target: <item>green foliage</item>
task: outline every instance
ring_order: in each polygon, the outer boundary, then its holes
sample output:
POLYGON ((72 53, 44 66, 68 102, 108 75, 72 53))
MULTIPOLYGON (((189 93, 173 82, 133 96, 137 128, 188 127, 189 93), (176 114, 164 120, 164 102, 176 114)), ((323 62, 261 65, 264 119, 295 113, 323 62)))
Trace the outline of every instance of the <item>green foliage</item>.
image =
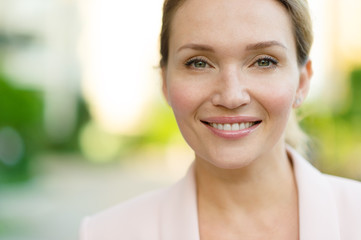
POLYGON ((361 180, 361 69, 355 69, 350 76, 350 90, 349 99, 347 99, 348 105, 342 111, 336 112, 313 114, 302 121, 302 125, 315 141, 317 151, 315 151, 313 158, 317 160, 318 167, 324 172, 341 176, 349 177, 361 180))
POLYGON ((83 126, 88 122, 90 118, 90 114, 86 103, 83 99, 79 97, 77 103, 76 102, 77 106, 76 120, 74 129, 71 134, 67 138, 62 141, 59 141, 55 142, 49 139, 45 139, 44 145, 44 149, 54 152, 80 152, 79 139, 80 132, 83 126))
MULTIPOLYGON (((20 181, 28 178, 29 176, 28 168, 29 162, 34 153, 38 151, 44 140, 44 135, 42 126, 43 110, 43 103, 41 94, 35 91, 20 89, 17 88, 8 83, 4 77, 0 77, 0 132, 8 130, 16 136, 19 136, 21 143, 24 147, 23 151, 24 151, 16 162, 9 162, 4 159, 0 159, 0 182, 7 182, 20 181)), ((3 149, 7 139, 2 139, 3 149)))
POLYGON ((174 134, 179 131, 175 120, 172 112, 169 107, 162 104, 158 104, 160 105, 155 106, 151 116, 147 123, 149 127, 147 128, 142 137, 142 142, 147 143, 156 143, 163 144, 167 143, 174 134))
POLYGON ((157 103, 153 104, 152 110, 146 121, 143 121, 146 125, 145 129, 139 134, 135 136, 121 136, 121 145, 120 153, 122 156, 132 154, 140 149, 144 149, 148 146, 158 146, 162 147, 168 143, 179 131, 176 122, 172 113, 171 109, 163 103, 157 103))

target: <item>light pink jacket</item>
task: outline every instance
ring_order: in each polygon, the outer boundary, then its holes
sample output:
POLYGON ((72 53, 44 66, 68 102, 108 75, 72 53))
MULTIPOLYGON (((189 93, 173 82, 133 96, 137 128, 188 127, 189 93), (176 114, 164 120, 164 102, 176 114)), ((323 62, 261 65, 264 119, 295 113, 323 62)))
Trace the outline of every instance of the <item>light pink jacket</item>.
MULTIPOLYGON (((193 170, 191 167, 186 176, 172 187, 154 192, 149 193, 104 211, 91 217, 87 217, 83 222, 81 230, 81 240, 199 240, 196 189, 193 170)), ((299 208, 300 240, 361 240, 361 183, 341 178, 322 174, 293 150, 289 149, 293 161, 299 195, 299 208)))

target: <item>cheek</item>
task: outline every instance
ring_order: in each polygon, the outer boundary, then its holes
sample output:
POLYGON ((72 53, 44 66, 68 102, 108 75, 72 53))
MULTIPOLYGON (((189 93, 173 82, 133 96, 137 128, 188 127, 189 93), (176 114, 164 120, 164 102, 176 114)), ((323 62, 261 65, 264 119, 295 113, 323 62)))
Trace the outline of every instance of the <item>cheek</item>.
MULTIPOLYGON (((176 116, 181 116, 186 115, 194 111, 194 110, 198 104, 198 97, 196 93, 196 87, 192 86, 191 86, 185 82, 171 82, 168 86, 168 96, 169 102, 176 116)), ((178 118, 177 121, 179 120, 178 118)))
POLYGON ((289 88, 284 89, 280 88, 281 89, 275 89, 271 95, 270 93, 269 100, 269 101, 265 102, 268 104, 270 109, 271 109, 276 113, 288 112, 291 110, 294 96, 294 90, 291 88, 287 89, 289 88))
POLYGON ((267 112, 270 118, 277 118, 280 120, 287 120, 287 117, 292 108, 293 101, 295 96, 296 90, 295 84, 293 82, 281 81, 277 82, 277 81, 271 84, 260 89, 259 94, 260 104, 262 104, 264 108, 267 112))
MULTIPOLYGON (((188 75, 173 69, 170 69, 167 76, 168 96, 169 103, 172 108, 174 113, 177 118, 191 114, 195 113, 197 109, 207 98, 209 89, 204 87, 204 81, 198 76, 190 76, 188 75)), ((178 122, 181 119, 177 119, 178 122)))

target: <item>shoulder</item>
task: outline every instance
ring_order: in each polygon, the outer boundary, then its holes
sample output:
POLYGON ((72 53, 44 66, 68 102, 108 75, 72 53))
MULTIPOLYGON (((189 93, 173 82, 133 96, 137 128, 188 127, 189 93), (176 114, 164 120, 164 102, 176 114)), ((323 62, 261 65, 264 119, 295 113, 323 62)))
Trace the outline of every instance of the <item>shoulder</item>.
POLYGON ((340 177, 331 175, 323 174, 330 183, 335 191, 340 193, 348 195, 357 196, 361 197, 361 182, 354 180, 340 177))
POLYGON ((121 237, 125 239, 135 239, 135 233, 137 237, 142 237, 138 235, 144 235, 144 239, 148 236, 153 236, 157 234, 156 229, 159 219, 158 220, 159 214, 158 213, 166 195, 169 189, 162 189, 147 193, 135 198, 119 204, 94 215, 85 218, 82 223, 80 236, 82 240, 104 239, 105 240, 116 239, 120 237, 119 233, 121 233, 121 237))
POLYGON ((92 216, 88 217, 83 220, 80 232, 81 240, 96 240, 100 239, 105 240, 128 239, 145 239, 150 240, 163 238, 166 239, 193 239, 188 236, 193 236, 196 232, 194 229, 197 223, 196 212, 196 204, 194 174, 192 164, 186 175, 177 182, 169 187, 147 193, 110 208, 92 216), (191 229, 192 231, 185 232, 181 229, 191 229))
POLYGON ((322 236, 322 234, 332 232, 335 236, 340 234, 342 238, 350 240, 357 239, 361 236, 361 183, 354 180, 323 174, 295 151, 289 147, 288 151, 291 157, 292 157, 299 195, 299 200, 301 216, 301 222, 305 227, 304 231, 310 234, 316 231, 322 236), (313 227, 318 225, 317 229, 313 227))
POLYGON ((359 213, 361 213, 361 183, 357 181, 340 177, 328 175, 324 175, 328 182, 329 182, 337 200, 344 205, 346 205, 343 207, 351 207, 351 205, 353 209, 358 208, 360 211, 359 213))
POLYGON ((329 175, 324 175, 330 184, 334 194, 337 206, 340 228, 341 233, 345 236, 345 239, 354 239, 355 236, 360 236, 361 232, 360 230, 361 222, 361 182, 353 180, 329 175))

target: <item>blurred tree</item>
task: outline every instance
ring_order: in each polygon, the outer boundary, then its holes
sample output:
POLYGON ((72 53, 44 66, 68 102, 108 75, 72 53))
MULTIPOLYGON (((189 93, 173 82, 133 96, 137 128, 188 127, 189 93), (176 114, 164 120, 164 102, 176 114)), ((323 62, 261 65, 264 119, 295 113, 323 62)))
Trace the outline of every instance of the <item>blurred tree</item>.
POLYGON ((46 150, 57 152, 79 152, 80 150, 79 141, 79 137, 81 130, 86 123, 88 123, 91 117, 89 111, 88 106, 82 97, 78 97, 77 102, 76 101, 77 106, 76 109, 77 109, 74 129, 70 135, 66 138, 61 141, 59 141, 55 142, 48 139, 46 141, 44 146, 46 150))
POLYGON ((307 117, 302 121, 302 125, 314 140, 317 151, 313 151, 312 158, 316 160, 315 165, 324 172, 332 174, 361 180, 361 69, 359 67, 350 73, 350 79, 348 99, 345 99, 344 109, 327 113, 320 111, 307 117))
POLYGON ((347 118, 351 119, 352 128, 355 130, 361 135, 361 68, 355 70, 351 73, 350 98, 350 106, 346 114, 347 118))
POLYGON ((0 76, 0 183, 21 181, 29 178, 29 161, 32 157, 40 148, 43 144, 44 140, 44 135, 42 119, 43 119, 43 102, 41 93, 36 91, 21 89, 17 88, 9 83, 3 76, 0 76))

